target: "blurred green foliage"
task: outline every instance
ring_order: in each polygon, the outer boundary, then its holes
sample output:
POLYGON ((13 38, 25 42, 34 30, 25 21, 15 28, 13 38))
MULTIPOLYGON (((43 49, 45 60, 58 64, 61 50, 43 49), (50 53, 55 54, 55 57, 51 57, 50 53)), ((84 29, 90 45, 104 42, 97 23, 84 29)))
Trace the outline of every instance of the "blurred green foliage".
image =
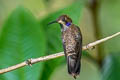
MULTIPOLYGON (((119 32, 120 30, 120 14, 119 16, 120 12, 120 0, 115 0, 117 1, 111 0, 109 1, 103 0, 103 3, 101 4, 101 8, 99 12, 100 20, 100 26, 102 30, 102 36, 106 36, 110 34, 112 34, 116 32, 119 32)), ((119 44, 120 37, 118 37, 116 38, 106 42, 104 46, 105 46, 105 53, 107 54, 113 52, 119 52, 120 50, 120 42, 119 44)))
POLYGON ((102 71, 103 75, 102 73, 102 79, 105 80, 119 80, 120 78, 120 70, 119 72, 120 64, 120 53, 111 53, 110 55, 106 57, 104 61, 104 65, 102 71))
MULTIPOLYGON (((0 62, 2 65, 1 64, 0 68, 7 67, 10 65, 13 65, 33 57, 34 58, 39 56, 43 56, 46 50, 46 41, 44 33, 41 26, 40 28, 39 25, 37 21, 33 15, 27 10, 21 7, 19 7, 11 14, 3 27, 3 28, 0 39, 0 58, 1 62, 0 62), (8 64, 5 64, 6 63, 8 64)), ((14 80, 12 79, 19 80, 27 80, 32 79, 30 80, 35 80, 39 79, 39 75, 42 69, 42 63, 41 63, 37 65, 33 65, 33 66, 30 71, 29 69, 31 68, 29 67, 22 68, 16 71, 10 72, 12 73, 7 73, 3 75, 0 75, 1 76, 6 80, 14 80), (32 74, 35 72, 37 74, 32 74), (17 75, 19 76, 16 76, 17 75), (28 75, 30 76, 27 76, 28 75)))
MULTIPOLYGON (((90 13, 87 9, 86 4, 89 5, 88 1, 92 1, 93 0, 86 1, 88 0, 80 0, 76 1, 70 0, 63 1, 65 0, 28 0, 30 1, 24 0, 25 1, 15 0, 0 0, 0 33, 0 69, 8 67, 14 65, 30 58, 35 58, 59 52, 64 50, 63 49, 61 39, 61 35, 60 28, 58 24, 53 24, 49 26, 47 26, 48 23, 54 20, 59 16, 63 14, 65 14, 69 15, 72 19, 74 24, 79 25, 82 31, 84 40, 84 44, 86 44, 85 42, 93 41, 95 37, 93 34, 94 29, 93 28, 92 21, 90 13)), ((80 75, 81 76, 76 79, 79 80, 119 80, 120 78, 119 73, 120 75, 119 69, 120 71, 120 42, 119 44, 120 37, 118 37, 109 41, 108 41, 102 45, 104 48, 104 53, 102 53, 105 57, 103 61, 103 67, 99 68, 97 63, 94 63, 91 59, 90 61, 91 56, 95 57, 95 55, 93 54, 88 54, 91 53, 89 50, 89 53, 83 52, 84 56, 86 56, 86 58, 82 58, 82 66, 80 75)), ((73 78, 69 75, 68 75, 65 63, 66 62, 64 57, 60 57, 62 58, 59 58, 35 64, 31 67, 27 66, 4 74, 0 75, 0 80, 62 80, 60 79, 67 80, 73 80, 73 78)), ((112 34, 116 32, 120 31, 120 23, 119 25, 120 17, 119 12, 120 6, 120 2, 119 0, 113 1, 115 0, 102 0, 99 9, 100 7, 98 15, 99 19, 98 21, 101 32, 101 38, 112 34)), ((96 55, 96 50, 92 52, 95 53, 96 55)))

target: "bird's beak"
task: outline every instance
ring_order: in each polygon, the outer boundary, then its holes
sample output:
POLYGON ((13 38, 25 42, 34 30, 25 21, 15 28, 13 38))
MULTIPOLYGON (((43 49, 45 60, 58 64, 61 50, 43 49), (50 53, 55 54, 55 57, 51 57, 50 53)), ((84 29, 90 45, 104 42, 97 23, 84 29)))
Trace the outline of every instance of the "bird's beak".
POLYGON ((57 23, 57 20, 53 21, 47 24, 49 25, 55 23, 57 23))

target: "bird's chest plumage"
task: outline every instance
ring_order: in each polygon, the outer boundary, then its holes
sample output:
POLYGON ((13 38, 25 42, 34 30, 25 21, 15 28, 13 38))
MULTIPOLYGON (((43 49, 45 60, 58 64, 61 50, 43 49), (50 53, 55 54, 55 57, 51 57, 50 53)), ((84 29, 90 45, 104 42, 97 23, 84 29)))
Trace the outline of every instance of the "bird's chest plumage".
POLYGON ((75 29, 71 27, 62 32, 62 39, 64 47, 64 49, 66 53, 75 52, 76 42, 76 33, 75 35, 76 31, 77 30, 73 30, 75 29))

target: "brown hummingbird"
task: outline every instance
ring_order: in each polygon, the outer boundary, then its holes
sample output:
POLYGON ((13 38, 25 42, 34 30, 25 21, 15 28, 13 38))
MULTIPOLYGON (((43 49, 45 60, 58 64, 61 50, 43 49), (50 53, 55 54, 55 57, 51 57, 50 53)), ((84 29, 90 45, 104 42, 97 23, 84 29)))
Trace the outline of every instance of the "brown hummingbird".
POLYGON ((75 25, 72 23, 72 19, 66 15, 63 15, 61 16, 57 19, 56 20, 49 23, 50 24, 55 23, 59 23, 61 27, 62 36, 62 40, 64 51, 65 56, 67 61, 68 71, 68 73, 74 77, 76 80, 76 76, 79 75, 80 71, 81 64, 82 48, 82 35, 79 27, 75 25))

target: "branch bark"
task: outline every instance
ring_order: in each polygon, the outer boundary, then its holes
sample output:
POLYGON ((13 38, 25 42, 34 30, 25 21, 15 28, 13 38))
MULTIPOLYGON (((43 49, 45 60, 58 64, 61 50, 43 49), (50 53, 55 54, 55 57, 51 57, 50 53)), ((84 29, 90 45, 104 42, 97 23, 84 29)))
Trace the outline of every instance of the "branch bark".
MULTIPOLYGON (((31 65, 39 62, 48 60, 57 58, 63 56, 64 56, 64 52, 58 52, 60 53, 53 54, 46 56, 41 57, 32 59, 32 58, 20 63, 9 67, 4 69, 0 69, 0 74, 1 74, 12 71, 25 66, 30 65, 31 67, 31 65)), ((98 40, 94 42, 90 43, 85 46, 83 46, 83 50, 86 50, 91 48, 95 46, 108 40, 111 39, 116 36, 120 35, 120 32, 118 32, 114 34, 105 38, 98 40)))

